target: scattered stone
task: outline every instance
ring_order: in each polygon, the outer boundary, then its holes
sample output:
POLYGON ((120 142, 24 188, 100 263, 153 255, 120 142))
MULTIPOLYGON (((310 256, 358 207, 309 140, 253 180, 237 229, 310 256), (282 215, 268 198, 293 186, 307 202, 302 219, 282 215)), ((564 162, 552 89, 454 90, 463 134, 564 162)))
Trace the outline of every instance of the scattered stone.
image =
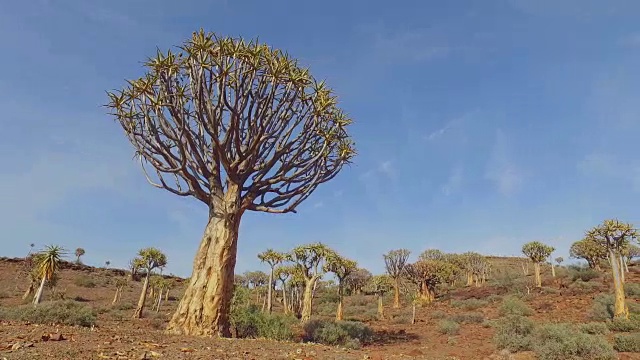
POLYGON ((183 352, 187 353, 191 353, 195 351, 195 349, 191 348, 180 348, 180 351, 183 352))
POLYGON ((49 341, 61 341, 66 340, 64 336, 60 333, 56 333, 54 334, 50 334, 49 337, 49 341))

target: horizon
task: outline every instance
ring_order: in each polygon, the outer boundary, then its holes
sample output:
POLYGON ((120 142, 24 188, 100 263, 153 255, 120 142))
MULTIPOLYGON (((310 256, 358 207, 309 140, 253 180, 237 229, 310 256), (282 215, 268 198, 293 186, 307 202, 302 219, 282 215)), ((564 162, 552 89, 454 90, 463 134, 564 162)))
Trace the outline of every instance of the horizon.
POLYGON ((519 256, 522 244, 537 240, 557 248, 552 257, 562 256, 568 262, 569 245, 609 217, 640 225, 636 204, 640 201, 640 163, 635 145, 640 128, 640 24, 640 3, 629 0, 601 1, 502 0, 482 3, 471 1, 449 3, 409 1, 400 7, 381 2, 298 4, 292 8, 283 3, 256 4, 193 0, 178 7, 167 1, 142 0, 133 4, 123 0, 92 4, 75 1, 39 1, 8 4, 0 15, 0 40, 7 55, 0 62, 6 73, 0 80, 0 104, 3 108, 0 160, 5 164, 0 173, 0 226, 3 230, 3 257, 24 257, 31 243, 86 249, 85 262, 123 269, 142 247, 157 247, 169 257, 166 272, 188 278, 207 219, 207 209, 195 199, 182 198, 148 185, 134 157, 133 148, 103 105, 108 102, 106 91, 124 87, 126 80, 144 75, 141 63, 159 49, 174 49, 200 28, 222 35, 254 39, 287 52, 337 92, 340 106, 355 120, 350 130, 359 155, 334 180, 322 185, 292 214, 244 213, 240 229, 236 273, 268 269, 256 256, 268 248, 284 252, 299 244, 321 241, 375 274, 384 272, 383 254, 395 248, 411 249, 413 259, 430 247, 457 253, 472 251, 493 256, 519 256))

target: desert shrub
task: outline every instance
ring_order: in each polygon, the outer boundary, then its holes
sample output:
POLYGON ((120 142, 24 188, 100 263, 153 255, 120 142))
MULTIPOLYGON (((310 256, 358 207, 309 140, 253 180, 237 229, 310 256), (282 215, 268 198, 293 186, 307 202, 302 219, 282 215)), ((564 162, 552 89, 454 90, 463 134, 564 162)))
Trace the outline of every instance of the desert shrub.
POLYGON ((411 322, 411 316, 407 315, 401 315, 397 316, 395 316, 389 320, 393 324, 410 324, 411 322))
POLYGON ((359 348, 361 344, 369 343, 372 339, 373 335, 373 331, 366 325, 359 322, 345 321, 312 320, 304 324, 303 328, 304 332, 304 340, 307 341, 329 345, 340 345, 351 348, 359 348))
POLYGON ((597 321, 601 321, 608 320, 613 318, 614 308, 614 304, 615 300, 612 295, 604 294, 600 294, 594 298, 589 316, 593 320, 597 321))
POLYGON ((593 269, 586 267, 577 267, 575 266, 570 268, 570 272, 572 281, 580 280, 584 282, 588 282, 601 276, 601 273, 593 269))
POLYGON ((499 350, 506 349, 513 352, 530 350, 532 341, 531 336, 535 326, 533 321, 526 317, 515 315, 506 315, 505 317, 495 320, 493 324, 495 329, 494 342, 499 350))
POLYGON ((589 323, 581 324, 577 327, 581 332, 593 335, 602 335, 606 334, 610 331, 609 330, 606 324, 601 322, 591 322, 589 323))
POLYGON ((264 314, 256 305, 250 305, 245 307, 237 307, 232 310, 231 317, 231 325, 235 329, 237 338, 263 338, 275 340, 291 340, 294 336, 291 325, 295 322, 295 318, 278 314, 264 314))
POLYGON ((450 305, 457 308, 461 308, 465 310, 475 310, 484 307, 488 305, 488 301, 478 299, 474 298, 468 298, 470 299, 462 300, 452 300, 450 305))
POLYGON ((11 320, 28 321, 32 323, 45 324, 76 325, 87 327, 94 325, 96 320, 96 313, 90 308, 73 301, 58 301, 56 302, 46 302, 34 307, 30 305, 25 306, 8 308, 0 307, 0 319, 11 320))
POLYGON ((597 290, 600 286, 598 283, 592 282, 587 282, 583 281, 579 279, 575 281, 568 287, 575 293, 592 293, 597 290))
POLYGON ((533 311, 525 302, 518 298, 513 296, 508 296, 503 299, 501 306, 500 304, 499 312, 501 316, 513 315, 524 316, 529 316, 533 314, 533 311))
POLYGON ((447 317, 447 315, 444 311, 440 310, 435 310, 430 313, 430 317, 433 319, 442 319, 446 317, 447 317))
POLYGON ((318 298, 318 303, 331 303, 335 305, 339 302, 339 296, 336 292, 332 291, 324 291, 318 298))
POLYGON ((640 330, 640 321, 634 318, 632 319, 615 318, 607 321, 607 327, 612 331, 625 332, 629 332, 633 331, 640 330))
POLYGON ((337 306, 335 303, 329 302, 323 302, 325 303, 318 302, 312 309, 314 314, 323 317, 328 317, 335 316, 337 306))
POLYGON ((615 350, 621 352, 633 352, 637 353, 640 352, 640 333, 635 333, 631 334, 616 334, 613 339, 615 344, 613 345, 615 350))
POLYGON ((460 325, 456 322, 451 320, 445 319, 438 321, 438 331, 443 334, 455 335, 459 333, 460 325))
POLYGON ((533 334, 533 349, 539 360, 565 360, 570 359, 601 360, 617 359, 617 355, 612 346, 603 338, 599 336, 582 333, 577 331, 568 324, 549 324, 538 327, 533 334))
POLYGON ((626 283, 625 285, 624 283, 625 292, 626 296, 630 298, 640 298, 640 284, 638 283, 626 283))
POLYGON ((503 296, 495 294, 493 294, 486 297, 486 301, 487 301, 490 303, 495 303, 501 301, 503 298, 503 296))
POLYGON ((86 275, 79 275, 81 276, 77 276, 74 280, 74 284, 77 286, 87 288, 92 288, 96 287, 96 283, 93 279, 86 275))
POLYGON ((354 295, 349 298, 351 306, 371 306, 371 304, 375 304, 375 299, 369 298, 364 295, 354 295))
POLYGON ((134 304, 129 302, 119 302, 117 303, 112 305, 112 309, 119 310, 131 310, 135 308, 134 304))
POLYGON ((460 314, 451 315, 450 320, 462 324, 478 324, 484 322, 485 318, 485 316, 481 313, 464 313, 460 314))

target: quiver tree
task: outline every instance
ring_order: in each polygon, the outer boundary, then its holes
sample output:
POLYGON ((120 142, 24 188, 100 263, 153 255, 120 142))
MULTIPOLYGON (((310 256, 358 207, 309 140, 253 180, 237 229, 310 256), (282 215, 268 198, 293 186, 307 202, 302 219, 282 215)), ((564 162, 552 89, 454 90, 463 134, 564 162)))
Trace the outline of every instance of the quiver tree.
POLYGON ((551 254, 556 248, 549 246, 537 241, 533 241, 523 245, 522 250, 523 254, 529 258, 534 264, 535 280, 536 287, 540 287, 543 285, 541 283, 540 266, 551 254))
POLYGON ((80 257, 84 255, 85 254, 85 250, 82 248, 78 248, 75 250, 76 262, 78 264, 82 264, 80 257))
POLYGON ((168 332, 178 334, 230 336, 229 315, 237 250, 238 231, 242 215, 248 210, 275 213, 295 212, 296 207, 311 195, 319 185, 334 178, 356 153, 346 130, 351 121, 337 106, 337 99, 324 82, 317 81, 288 54, 257 42, 216 36, 200 30, 182 45, 177 53, 160 51, 145 63, 147 73, 139 79, 132 81, 122 90, 109 93, 109 107, 133 146, 147 179, 152 185, 177 195, 194 197, 206 205, 209 211, 209 219, 195 259, 191 280, 168 326, 168 332))
POLYGON ((388 292, 392 287, 392 281, 389 276, 385 274, 386 275, 376 275, 371 277, 366 287, 369 293, 373 293, 377 296, 378 312, 378 318, 383 321, 385 317, 384 310, 384 304, 383 300, 384 294, 388 292))
POLYGON ((139 258, 134 258, 129 261, 128 265, 130 273, 130 280, 133 281, 138 281, 138 273, 140 269, 141 263, 139 258))
POLYGON ((249 271, 245 272, 244 276, 247 280, 247 284, 254 290, 256 298, 256 303, 259 303, 261 298, 261 294, 263 287, 267 284, 269 280, 269 276, 265 273, 261 271, 249 271))
POLYGON ((406 249, 400 249, 396 250, 392 250, 382 256, 384 257, 386 272, 393 281, 394 295, 393 308, 400 308, 400 280, 403 275, 406 266, 410 251, 406 249))
POLYGON ((281 285, 282 297, 282 302, 284 310, 283 313, 288 314, 291 310, 289 304, 287 292, 287 288, 286 284, 291 275, 294 271, 292 267, 288 266, 277 266, 274 271, 274 278, 280 281, 281 285))
POLYGON ((344 314, 343 310, 344 284, 345 280, 351 273, 357 269, 357 264, 355 261, 333 254, 332 256, 328 257, 325 266, 325 271, 332 272, 338 281, 337 288, 338 286, 338 304, 336 314, 336 320, 340 321, 343 320, 344 314))
POLYGON ((37 275, 40 280, 40 285, 33 300, 34 306, 38 305, 41 300, 45 283, 48 281, 52 281, 56 276, 59 269, 62 258, 65 254, 65 250, 61 247, 53 245, 45 246, 45 249, 38 253, 34 257, 34 263, 37 275))
POLYGON ((629 311, 626 303, 624 287, 622 263, 621 257, 623 252, 629 245, 631 241, 636 241, 638 237, 638 232, 631 224, 621 222, 617 220, 605 220, 604 223, 594 228, 587 232, 586 237, 606 249, 608 253, 608 259, 611 266, 615 295, 614 318, 629 318, 629 311))
POLYGON ((587 261, 589 268, 601 271, 600 262, 608 257, 608 253, 606 247, 602 246, 588 237, 579 241, 573 243, 570 248, 570 257, 572 258, 583 259, 587 261))
MULTIPOLYGON (((460 256, 459 265, 464 272, 466 279, 466 285, 471 286, 475 283, 476 286, 479 286, 479 280, 486 269, 488 263, 484 256, 478 253, 474 252, 467 252, 460 256)), ((452 264, 457 265, 456 262, 452 264)))
POLYGON ((428 261, 439 260, 437 261, 445 260, 447 254, 446 254, 440 250, 436 249, 428 249, 424 251, 419 255, 419 260, 424 261, 428 261))
POLYGON ((145 270, 145 277, 138 304, 133 316, 133 318, 141 318, 142 316, 146 300, 147 293, 149 286, 150 277, 154 269, 164 267, 167 263, 166 255, 156 248, 151 247, 140 250, 135 261, 139 264, 139 269, 145 270))
POLYGON ((306 281, 301 271, 297 267, 291 266, 291 276, 288 283, 289 290, 291 294, 290 299, 290 305, 291 311, 297 316, 295 317, 301 318, 303 297, 303 293, 305 288, 306 281))
POLYGON ((636 246, 632 244, 628 244, 623 250, 621 256, 622 254, 622 263, 625 271, 629 273, 628 265, 631 264, 632 260, 635 258, 640 257, 640 247, 636 246))
POLYGON ((268 284, 267 297, 267 312, 270 313, 272 312, 272 297, 273 299, 272 291, 274 284, 274 268, 279 264, 284 261, 285 257, 284 254, 277 252, 272 249, 269 249, 257 255, 261 262, 267 263, 269 265, 270 269, 268 284))
POLYGON ((116 278, 115 283, 116 290, 112 303, 113 304, 117 303, 121 298, 122 292, 124 288, 128 283, 128 282, 127 278, 120 277, 116 278))
POLYGON ((437 287, 440 284, 449 282, 456 274, 457 269, 456 266, 448 262, 440 260, 426 261, 421 260, 417 262, 406 266, 405 271, 407 279, 417 286, 418 297, 420 302, 428 304, 435 300, 437 287))
POLYGON ((292 262, 296 272, 303 277, 305 281, 305 285, 302 302, 301 320, 304 322, 310 320, 312 312, 313 292, 317 282, 321 278, 324 273, 323 265, 328 258, 336 256, 334 251, 322 243, 314 243, 312 244, 299 246, 293 249, 287 256, 287 260, 292 262))
POLYGON ((368 282, 371 279, 372 275, 368 270, 362 268, 358 268, 346 277, 345 281, 345 285, 347 290, 350 294, 360 294, 363 288, 368 282))

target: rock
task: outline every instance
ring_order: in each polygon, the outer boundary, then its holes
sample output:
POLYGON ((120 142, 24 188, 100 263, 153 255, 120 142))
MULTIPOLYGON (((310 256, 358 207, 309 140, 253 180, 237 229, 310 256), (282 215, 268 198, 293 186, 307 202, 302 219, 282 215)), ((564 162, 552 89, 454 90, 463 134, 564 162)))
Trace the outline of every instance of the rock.
POLYGON ((59 333, 54 333, 56 334, 50 334, 49 337, 49 341, 61 341, 66 340, 63 335, 59 333))
POLYGON ((11 346, 11 350, 17 350, 21 348, 22 346, 23 345, 19 342, 17 343, 16 343, 11 346))

